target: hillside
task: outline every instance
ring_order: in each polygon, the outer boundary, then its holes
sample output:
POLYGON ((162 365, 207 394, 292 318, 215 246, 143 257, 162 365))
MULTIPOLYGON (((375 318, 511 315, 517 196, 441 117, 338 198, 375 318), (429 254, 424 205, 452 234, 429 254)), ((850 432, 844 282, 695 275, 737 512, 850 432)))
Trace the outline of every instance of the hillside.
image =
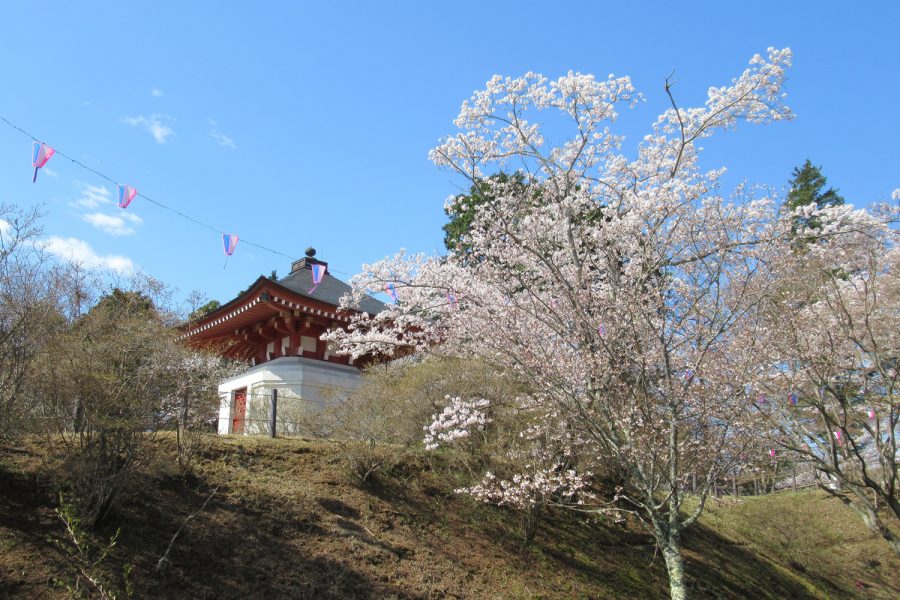
MULTIPOLYGON (((666 571, 648 536, 636 531, 571 513, 551 513, 530 546, 521 546, 515 514, 454 495, 450 483, 423 457, 410 458, 369 489, 352 485, 329 444, 256 438, 210 437, 192 476, 186 479, 173 474, 144 476, 102 533, 107 537, 122 529, 116 545, 100 567, 120 582, 126 564, 134 565, 130 577, 136 598, 666 598, 666 571), (214 489, 215 493, 204 510, 187 523, 171 550, 168 567, 160 574, 153 572, 171 537, 188 515, 198 510, 214 489)), ((689 581, 695 598, 891 598, 900 596, 900 564, 883 542, 869 534, 849 510, 817 491, 720 501, 686 537, 689 581)), ((41 444, 35 441, 23 447, 0 447, 0 597, 64 598, 69 568, 63 524, 53 510, 59 502, 46 476, 41 444)), ((171 452, 171 440, 162 439, 160 452, 171 452)))

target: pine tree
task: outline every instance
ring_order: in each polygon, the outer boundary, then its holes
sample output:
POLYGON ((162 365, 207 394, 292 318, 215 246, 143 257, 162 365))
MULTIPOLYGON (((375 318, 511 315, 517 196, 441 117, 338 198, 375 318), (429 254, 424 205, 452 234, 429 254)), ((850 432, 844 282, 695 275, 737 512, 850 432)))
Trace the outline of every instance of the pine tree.
POLYGON ((455 197, 452 206, 444 209, 450 220, 442 227, 445 233, 444 244, 448 251, 456 251, 462 254, 467 254, 471 246, 465 239, 475 217, 476 212, 482 205, 494 201, 492 182, 506 183, 511 182, 523 188, 526 184, 524 176, 519 173, 509 175, 501 171, 477 182, 471 186, 468 194, 460 194, 455 197))
MULTIPOLYGON (((843 205, 845 200, 833 187, 823 191, 827 183, 827 178, 821 173, 821 167, 814 166, 808 158, 801 167, 795 167, 789 182, 790 190, 783 206, 784 211, 792 211, 799 207, 813 204, 818 208, 843 205)), ((806 227, 816 229, 821 226, 817 219, 804 217, 795 217, 794 231, 806 227)))

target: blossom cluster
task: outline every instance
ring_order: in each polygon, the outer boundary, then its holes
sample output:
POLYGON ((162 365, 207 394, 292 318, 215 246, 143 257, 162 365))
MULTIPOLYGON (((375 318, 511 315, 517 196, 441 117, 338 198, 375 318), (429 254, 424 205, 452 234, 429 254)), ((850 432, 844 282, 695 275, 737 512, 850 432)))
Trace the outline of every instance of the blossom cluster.
POLYGON ((487 472, 480 483, 470 487, 457 489, 456 492, 466 494, 484 502, 500 505, 506 505, 522 510, 541 504, 583 504, 595 498, 589 487, 591 473, 578 474, 574 469, 568 469, 561 463, 556 463, 546 468, 536 468, 530 464, 524 466, 524 473, 518 473, 507 479, 498 478, 493 472, 487 472))
POLYGON ((458 397, 447 396, 446 400, 450 402, 441 413, 433 415, 431 424, 422 428, 425 432, 424 442, 426 449, 431 450, 437 449, 441 444, 449 444, 457 440, 468 437, 474 431, 482 431, 491 420, 485 411, 490 405, 490 401, 483 399, 466 401, 458 397))

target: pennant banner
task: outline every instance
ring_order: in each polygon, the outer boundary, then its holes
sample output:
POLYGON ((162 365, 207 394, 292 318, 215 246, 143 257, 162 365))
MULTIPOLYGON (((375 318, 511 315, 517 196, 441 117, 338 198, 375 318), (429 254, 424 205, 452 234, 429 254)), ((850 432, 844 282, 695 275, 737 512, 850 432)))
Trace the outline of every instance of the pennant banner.
POLYGON ((137 195, 137 191, 136 189, 126 185, 117 185, 118 205, 120 208, 125 209, 137 195))
POLYGON ((55 154, 55 150, 49 146, 43 143, 35 141, 33 144, 33 156, 32 165, 35 169, 33 179, 33 184, 36 180, 38 170, 44 166, 50 159, 55 154))
POLYGON ((238 242, 239 238, 237 235, 233 235, 223 234, 222 236, 224 252, 226 256, 231 256, 233 253, 238 242))
POLYGON ((792 406, 796 406, 798 402, 798 397, 796 393, 790 393, 788 397, 789 401, 792 406))
POLYGON ((311 268, 312 272, 313 287, 309 291, 308 293, 312 293, 323 279, 326 273, 327 267, 324 265, 317 264, 313 264, 311 268))
POLYGON ((456 297, 453 293, 449 292, 447 294, 447 300, 451 307, 456 308, 457 306, 457 299, 456 297))
POLYGON ((392 299, 395 304, 399 300, 393 283, 387 283, 385 286, 385 291, 392 299))

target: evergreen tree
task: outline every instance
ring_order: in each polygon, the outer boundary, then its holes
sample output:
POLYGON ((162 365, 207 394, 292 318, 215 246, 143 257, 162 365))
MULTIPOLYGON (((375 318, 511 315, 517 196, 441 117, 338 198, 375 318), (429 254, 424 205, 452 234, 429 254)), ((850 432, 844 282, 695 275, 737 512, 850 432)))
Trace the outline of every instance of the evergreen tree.
POLYGON ((455 251, 461 254, 467 254, 471 246, 463 239, 471 226, 478 207, 494 200, 492 182, 506 183, 512 181, 523 188, 526 184, 524 176, 520 173, 516 173, 511 176, 503 172, 499 172, 479 181, 471 186, 468 194, 458 194, 453 202, 453 209, 444 209, 449 218, 449 222, 442 227, 445 233, 444 244, 448 251, 455 251))
POLYGON ((193 321, 198 320, 218 309, 222 304, 217 300, 211 300, 193 311, 192 311, 188 317, 188 321, 193 321))
MULTIPOLYGON (((843 205, 845 200, 835 189, 830 187, 826 189, 827 180, 821 171, 821 167, 814 166, 808 158, 801 167, 795 167, 789 182, 790 190, 783 206, 784 211, 792 211, 799 207, 813 204, 818 208, 843 205)), ((821 226, 816 218, 795 217, 794 231, 806 227, 817 229, 821 226)))

